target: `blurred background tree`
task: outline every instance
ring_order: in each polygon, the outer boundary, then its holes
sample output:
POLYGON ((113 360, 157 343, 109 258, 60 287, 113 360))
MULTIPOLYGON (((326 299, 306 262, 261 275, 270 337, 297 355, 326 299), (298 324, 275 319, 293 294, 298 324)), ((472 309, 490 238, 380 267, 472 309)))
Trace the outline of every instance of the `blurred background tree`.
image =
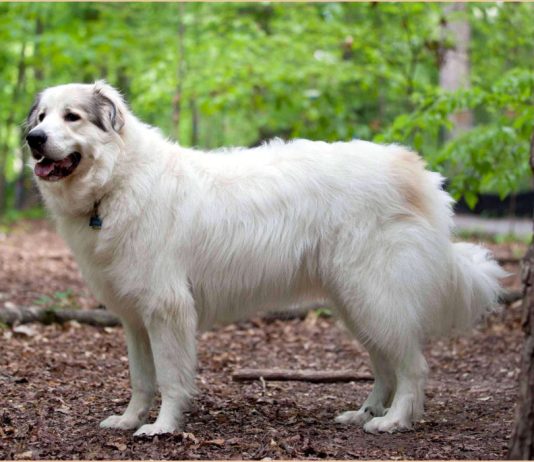
POLYGON ((21 127, 35 93, 47 86, 75 81, 91 82, 102 77, 122 90, 135 113, 184 145, 205 148, 233 145, 255 145, 270 137, 300 137, 333 141, 358 138, 407 144, 420 152, 431 166, 451 178, 449 188, 456 198, 462 197, 473 207, 480 192, 494 192, 503 197, 531 187, 528 171, 528 144, 534 126, 533 107, 534 5, 513 3, 448 5, 416 3, 396 4, 363 3, 293 4, 261 3, 218 4, 2 3, 0 11, 0 211, 28 208, 36 204, 25 152, 21 148, 21 127))

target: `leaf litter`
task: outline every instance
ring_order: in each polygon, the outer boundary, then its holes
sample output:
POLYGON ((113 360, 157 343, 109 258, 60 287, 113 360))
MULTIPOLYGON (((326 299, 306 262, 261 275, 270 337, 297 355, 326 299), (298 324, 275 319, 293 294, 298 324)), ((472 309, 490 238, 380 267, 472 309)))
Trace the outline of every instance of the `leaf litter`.
MULTIPOLYGON (((101 430, 97 424, 109 415, 122 412, 126 408, 130 394, 124 335, 121 328, 99 328, 73 323, 62 325, 30 325, 0 330, 0 459, 436 459, 505 459, 513 424, 522 340, 520 303, 516 303, 494 316, 470 336, 432 342, 425 351, 430 368, 425 414, 412 432, 390 435, 368 435, 359 427, 338 425, 332 420, 340 412, 358 407, 370 391, 371 383, 312 384, 303 382, 266 382, 236 383, 231 380, 231 372, 243 368, 269 368, 331 370, 351 369, 370 374, 367 353, 345 333, 332 318, 309 316, 305 319, 255 319, 214 329, 199 336, 199 369, 196 394, 185 416, 182 432, 150 438, 133 438, 133 431, 101 430)), ((22 307, 34 304, 36 300, 63 300, 75 297, 80 309, 94 308, 97 304, 83 282, 71 254, 46 221, 25 223, 0 242, 0 310, 8 302, 22 307)), ((517 265, 509 264, 506 269, 516 274, 506 281, 510 287, 519 288, 517 265)), ((503 255, 517 254, 518 250, 507 245, 492 246, 503 255)), ((156 418, 157 402, 148 419, 156 418)))

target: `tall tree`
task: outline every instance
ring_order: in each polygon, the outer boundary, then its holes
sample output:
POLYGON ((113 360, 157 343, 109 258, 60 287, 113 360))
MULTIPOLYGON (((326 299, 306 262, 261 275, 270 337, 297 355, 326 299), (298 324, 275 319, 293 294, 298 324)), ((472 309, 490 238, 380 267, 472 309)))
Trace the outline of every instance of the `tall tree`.
MULTIPOLYGON (((523 313, 523 328, 526 335, 522 359, 522 369, 519 387, 519 397, 517 405, 515 426, 512 437, 509 454, 509 458, 515 460, 534 460, 534 234, 532 242, 523 262, 522 280, 524 284, 523 313)), ((530 156, 530 165, 534 176, 534 134, 531 139, 530 156)))
MULTIPOLYGON (((442 89, 453 92, 462 89, 469 88, 470 84, 470 72, 469 49, 471 37, 471 28, 467 16, 466 3, 453 3, 443 6, 444 16, 442 23, 442 30, 443 36, 442 40, 445 49, 443 55, 439 75, 439 82, 442 89)), ((473 113, 469 110, 463 110, 455 113, 450 117, 453 124, 452 128, 448 134, 448 137, 452 138, 471 129, 473 125, 473 113)))
MULTIPOLYGON (((15 183, 15 207, 18 211, 27 207, 36 205, 38 198, 37 191, 26 166, 28 159, 28 150, 22 148, 21 155, 22 166, 15 183)), ((41 86, 44 79, 44 61, 42 56, 40 40, 45 32, 44 23, 40 10, 38 10, 35 21, 34 50, 33 68, 35 81, 37 87, 41 86)), ((23 77, 22 82, 26 81, 23 77)))
POLYGON ((175 94, 173 98, 172 111, 173 131, 175 140, 179 140, 183 98, 183 86, 185 75, 186 60, 185 51, 185 24, 184 20, 185 8, 185 3, 178 3, 177 8, 178 8, 177 15, 178 22, 177 29, 178 62, 176 70, 176 78, 177 80, 175 94))
MULTIPOLYGON (((16 113, 14 110, 10 112, 6 122, 5 138, 1 144, 0 142, 0 212, 4 211, 7 204, 7 180, 6 169, 9 151, 10 149, 9 139, 13 130, 18 130, 16 117, 16 113)), ((17 77, 12 96, 11 106, 17 108, 26 77, 26 50, 27 42, 23 41, 20 47, 20 52, 17 67, 17 77)))

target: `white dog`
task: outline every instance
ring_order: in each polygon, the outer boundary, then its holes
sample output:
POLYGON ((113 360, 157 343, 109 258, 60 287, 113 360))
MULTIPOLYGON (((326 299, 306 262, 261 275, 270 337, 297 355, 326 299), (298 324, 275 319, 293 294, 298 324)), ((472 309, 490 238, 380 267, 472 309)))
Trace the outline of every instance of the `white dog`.
POLYGON ((376 380, 372 392, 359 410, 344 412, 335 421, 362 424, 367 432, 390 432, 409 429, 422 414, 427 366, 420 347, 425 338, 467 329, 495 305, 500 292, 499 279, 506 274, 480 246, 451 242, 451 197, 441 189, 441 175, 427 171, 419 156, 397 145, 383 146, 363 141, 329 143, 298 140, 287 143, 276 141, 254 149, 233 149, 216 153, 206 153, 180 147, 134 117, 117 91, 101 81, 93 84, 70 84, 47 89, 38 96, 28 118, 27 140, 34 158, 32 165, 41 194, 61 233, 73 251, 83 275, 96 296, 123 321, 128 349, 133 397, 123 415, 111 415, 100 424, 104 428, 137 429, 136 435, 151 435, 177 431, 185 405, 195 386, 195 332, 219 322, 231 322, 261 309, 279 308, 309 298, 329 300, 348 328, 369 351, 376 380), (143 424, 157 388, 163 399, 156 422, 143 424))

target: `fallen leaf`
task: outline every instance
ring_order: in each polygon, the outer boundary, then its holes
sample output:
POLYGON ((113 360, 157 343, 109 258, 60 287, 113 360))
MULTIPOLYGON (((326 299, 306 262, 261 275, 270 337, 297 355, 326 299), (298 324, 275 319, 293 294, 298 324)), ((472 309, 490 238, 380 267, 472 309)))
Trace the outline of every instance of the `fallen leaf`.
POLYGON ((127 445, 119 441, 109 441, 104 445, 106 446, 117 449, 120 451, 124 451, 127 449, 127 445))
POLYGON ((208 440, 203 443, 206 444, 210 444, 218 446, 222 446, 225 444, 225 440, 221 438, 217 438, 219 439, 208 440))
POLYGON ((33 337, 37 335, 37 331, 33 328, 28 325, 18 325, 12 328, 12 332, 16 334, 29 337, 33 337))
POLYGON ((183 432, 181 434, 183 439, 192 441, 195 444, 199 444, 199 440, 197 439, 193 433, 183 432))

